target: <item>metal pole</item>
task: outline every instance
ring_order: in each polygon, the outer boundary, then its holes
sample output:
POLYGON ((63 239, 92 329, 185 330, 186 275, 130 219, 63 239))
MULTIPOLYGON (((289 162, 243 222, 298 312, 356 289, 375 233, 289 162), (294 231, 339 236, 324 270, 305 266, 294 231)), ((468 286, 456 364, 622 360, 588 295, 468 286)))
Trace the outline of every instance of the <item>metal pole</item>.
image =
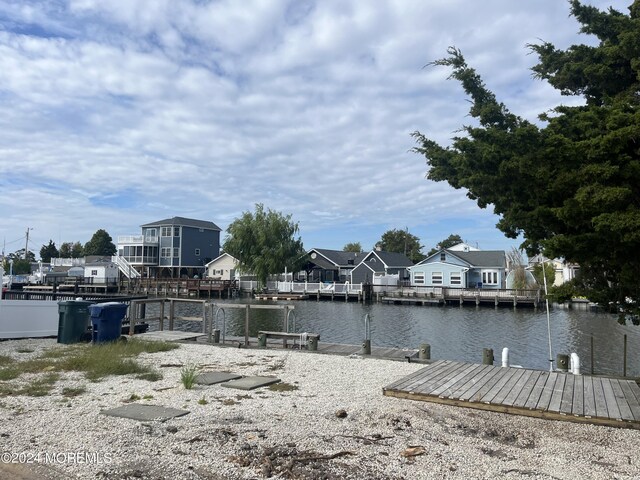
POLYGON ((546 312, 547 318, 548 335, 549 355, 549 360, 550 364, 549 367, 549 371, 552 372, 553 370, 553 361, 552 346, 550 326, 550 314, 549 309, 548 294, 545 268, 544 257, 543 256, 542 267, 542 271, 545 293, 546 312))
POLYGON ((623 377, 626 377, 627 367, 627 334, 624 334, 623 353, 623 377))
POLYGON ((245 324, 245 347, 249 347, 249 329, 250 305, 248 304, 246 305, 245 324))
POLYGON ((592 333, 591 336, 590 340, 591 352, 591 375, 594 375, 594 338, 592 333))

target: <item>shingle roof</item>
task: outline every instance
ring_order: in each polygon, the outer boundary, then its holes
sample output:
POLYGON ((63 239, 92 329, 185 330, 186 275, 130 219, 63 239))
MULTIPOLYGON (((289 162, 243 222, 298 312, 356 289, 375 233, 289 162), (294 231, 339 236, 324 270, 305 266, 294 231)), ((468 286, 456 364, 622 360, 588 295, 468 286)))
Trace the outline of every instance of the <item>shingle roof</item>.
POLYGON ((506 267, 506 256, 504 251, 471 251, 467 252, 459 251, 446 251, 475 267, 506 267))
POLYGON ((190 227, 221 231, 221 230, 217 225, 212 222, 193 219, 182 217, 173 217, 171 218, 150 223, 141 225, 141 227, 166 226, 170 225, 173 226, 186 226, 190 227))
POLYGON ((408 267, 414 265, 412 261, 405 255, 400 253, 381 251, 375 251, 374 253, 389 267, 408 267))
POLYGON ((322 249, 314 248, 312 250, 327 258, 331 262, 339 266, 354 266, 358 264, 366 255, 366 253, 362 252, 357 253, 353 252, 349 252, 334 250, 322 249), (354 262, 349 263, 350 259, 354 262))

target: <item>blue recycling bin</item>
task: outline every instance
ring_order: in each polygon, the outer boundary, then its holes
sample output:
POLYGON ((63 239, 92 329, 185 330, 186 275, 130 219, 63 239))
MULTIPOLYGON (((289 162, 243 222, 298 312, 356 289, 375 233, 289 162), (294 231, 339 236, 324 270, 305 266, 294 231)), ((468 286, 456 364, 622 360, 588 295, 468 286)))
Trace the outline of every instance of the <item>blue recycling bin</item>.
POLYGON ((91 340, 95 343, 103 343, 116 340, 120 337, 122 328, 122 321, 126 314, 128 305, 124 303, 112 302, 106 302, 89 306, 91 320, 93 331, 91 340))

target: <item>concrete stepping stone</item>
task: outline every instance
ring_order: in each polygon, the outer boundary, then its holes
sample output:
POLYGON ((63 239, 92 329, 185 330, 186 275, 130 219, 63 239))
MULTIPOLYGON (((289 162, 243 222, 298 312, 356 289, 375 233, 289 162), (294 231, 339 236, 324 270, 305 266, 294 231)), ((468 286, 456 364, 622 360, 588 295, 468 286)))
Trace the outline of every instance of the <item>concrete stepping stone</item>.
POLYGON ((101 411, 103 415, 132 419, 142 421, 165 420, 185 415, 189 413, 189 411, 172 408, 153 405, 145 405, 133 403, 109 410, 101 411))
POLYGON ((242 378, 242 376, 240 375, 228 372, 205 372, 198 375, 195 379, 195 384, 206 385, 212 385, 242 378))
POLYGON ((248 376, 236 380, 232 380, 221 384, 221 386, 227 388, 231 388, 243 390, 251 390, 280 382, 280 379, 275 377, 261 376, 248 376))

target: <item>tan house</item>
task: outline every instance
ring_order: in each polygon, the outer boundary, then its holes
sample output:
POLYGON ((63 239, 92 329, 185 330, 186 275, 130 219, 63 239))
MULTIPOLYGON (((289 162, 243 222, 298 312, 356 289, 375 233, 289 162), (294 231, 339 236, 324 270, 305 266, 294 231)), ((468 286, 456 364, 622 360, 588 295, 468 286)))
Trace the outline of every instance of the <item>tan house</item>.
POLYGON ((205 265, 205 274, 207 278, 226 280, 235 280, 239 274, 236 269, 239 262, 236 258, 226 253, 222 253, 222 254, 205 265))

